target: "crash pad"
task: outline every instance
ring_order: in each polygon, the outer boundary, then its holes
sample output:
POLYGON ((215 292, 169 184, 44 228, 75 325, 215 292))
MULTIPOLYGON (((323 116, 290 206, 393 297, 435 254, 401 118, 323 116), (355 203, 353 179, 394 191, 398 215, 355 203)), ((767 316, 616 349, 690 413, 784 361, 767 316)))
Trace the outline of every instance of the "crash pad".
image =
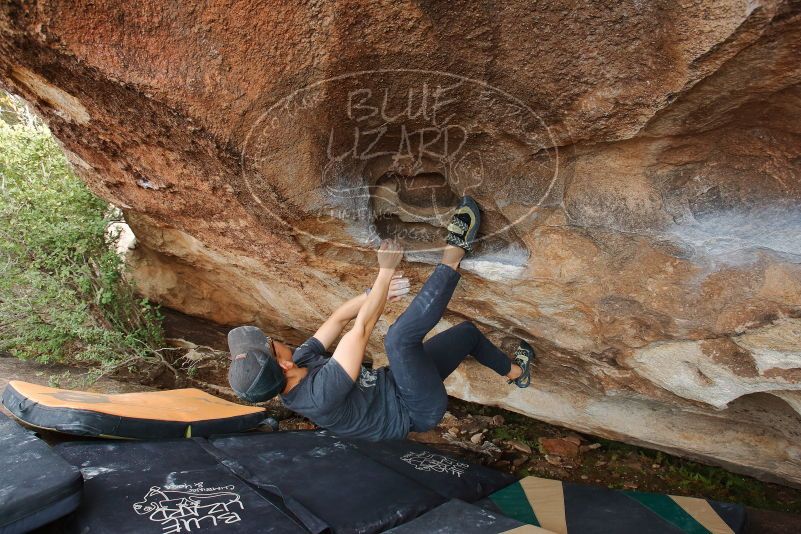
POLYGON ((361 440, 350 440, 358 452, 429 489, 446 498, 473 502, 515 481, 515 477, 494 469, 468 463, 416 442, 405 440, 384 441, 377 447, 375 443, 361 440))
POLYGON ((230 534, 265 532, 278 534, 306 532, 297 522, 222 465, 204 449, 202 438, 150 442, 119 441, 63 443, 56 447, 59 453, 73 465, 80 466, 85 482, 83 502, 76 512, 59 525, 62 532, 101 533, 112 532, 120 534, 209 532, 230 534))
POLYGON ((388 457, 415 454, 414 460, 391 467, 368 456, 353 442, 335 437, 324 431, 295 431, 214 436, 208 438, 150 441, 88 441, 61 444, 55 449, 72 464, 80 467, 87 482, 84 502, 65 528, 66 532, 103 532, 112 525, 125 525, 114 532, 157 532, 151 527, 185 529, 182 521, 191 519, 194 504, 176 507, 172 501, 190 497, 165 492, 181 491, 192 493, 201 489, 234 486, 236 490, 225 490, 243 496, 255 491, 252 504, 237 512, 239 520, 229 524, 217 517, 218 532, 222 534, 252 524, 249 510, 268 510, 255 502, 257 495, 270 505, 269 514, 303 525, 309 532, 362 533, 381 532, 411 520, 446 502, 459 486, 450 483, 438 485, 433 475, 423 484, 411 476, 419 469, 456 465, 453 469, 423 472, 436 475, 444 482, 451 478, 461 478, 465 483, 463 492, 471 498, 481 498, 511 482, 510 476, 484 467, 462 462, 424 446, 406 441, 372 443, 376 450, 388 449, 388 457), (134 508, 135 503, 151 502, 155 498, 158 503, 134 508))
POLYGON ((209 441, 218 450, 243 467, 249 480, 280 486, 283 492, 305 505, 337 532, 383 531, 455 497, 470 501, 477 500, 513 482, 514 478, 505 473, 456 459, 429 447, 406 440, 374 442, 340 439, 325 430, 211 437, 209 441), (342 487, 344 492, 331 490, 342 487))
POLYGON ((0 412, 0 534, 16 534, 33 530, 73 511, 80 502, 82 482, 80 470, 68 463, 32 432, 23 428, 0 412))
POLYGON ((544 529, 528 525, 507 517, 457 499, 453 499, 413 520, 385 532, 393 534, 415 534, 426 533, 449 534, 554 534, 544 529))
POLYGON ((265 409, 235 404, 193 388, 162 391, 116 394, 106 394, 54 388, 20 381, 12 381, 6 386, 2 399, 4 406, 16 417, 30 425, 69 434, 139 439, 154 439, 199 436, 206 436, 216 433, 239 432, 257 427, 265 418, 265 409))
POLYGON ((638 534, 645 532, 652 534, 736 534, 744 531, 746 520, 745 508, 739 505, 694 498, 642 492, 613 490, 608 488, 566 482, 535 477, 527 477, 489 496, 492 508, 519 521, 544 528, 560 534, 606 534, 612 524, 617 534, 638 534))
POLYGON ((337 439, 324 432, 300 432, 269 433, 253 436, 236 435, 210 438, 210 443, 230 460, 237 462, 243 470, 242 474, 247 480, 266 486, 276 486, 310 510, 335 532, 380 532, 418 515, 442 503, 444 499, 437 493, 419 485, 412 480, 371 460, 358 452, 348 441, 337 439))

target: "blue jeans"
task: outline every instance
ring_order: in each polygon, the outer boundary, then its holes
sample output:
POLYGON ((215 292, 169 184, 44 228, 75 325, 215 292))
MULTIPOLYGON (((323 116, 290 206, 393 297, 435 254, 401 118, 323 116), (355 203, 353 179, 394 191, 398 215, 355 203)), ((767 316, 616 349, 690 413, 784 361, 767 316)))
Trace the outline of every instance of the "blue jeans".
POLYGON ((423 431, 431 429, 440 422, 447 408, 447 395, 443 382, 469 354, 474 358, 500 375, 507 375, 511 369, 511 358, 496 347, 470 322, 464 322, 438 334, 424 343, 423 338, 441 320, 461 275, 446 265, 439 264, 405 311, 388 330, 384 343, 392 374, 398 387, 398 391, 409 412, 413 431, 423 431))

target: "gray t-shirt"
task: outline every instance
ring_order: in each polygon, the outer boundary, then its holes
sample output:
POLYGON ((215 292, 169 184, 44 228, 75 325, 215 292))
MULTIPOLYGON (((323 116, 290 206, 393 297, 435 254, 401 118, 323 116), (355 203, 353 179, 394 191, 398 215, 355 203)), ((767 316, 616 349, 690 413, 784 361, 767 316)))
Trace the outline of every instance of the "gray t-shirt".
POLYGON ((338 436, 367 439, 373 441, 405 438, 409 431, 410 421, 407 409, 398 396, 396 384, 388 366, 373 370, 362 367, 358 380, 354 382, 341 365, 328 354, 319 340, 311 337, 294 351, 293 360, 300 367, 308 368, 308 375, 288 393, 280 397, 287 408, 306 417, 318 425, 338 436))

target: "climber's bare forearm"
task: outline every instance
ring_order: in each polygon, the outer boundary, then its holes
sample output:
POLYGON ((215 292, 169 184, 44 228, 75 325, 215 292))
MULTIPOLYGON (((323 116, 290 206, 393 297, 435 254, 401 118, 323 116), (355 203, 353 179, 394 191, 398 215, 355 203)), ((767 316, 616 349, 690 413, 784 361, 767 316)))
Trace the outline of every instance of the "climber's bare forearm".
POLYGON ((358 312, 353 330, 359 330, 368 339, 384 310, 390 285, 392 281, 395 269, 380 268, 379 272, 368 296, 358 312))
POLYGON ((314 335, 315 338, 319 340, 326 349, 339 337, 348 323, 356 317, 367 298, 366 294, 362 293, 360 295, 350 299, 337 308, 327 320, 322 324, 314 335))
POLYGON ((381 268, 369 294, 359 310, 352 328, 340 341, 332 357, 338 362, 353 380, 357 379, 363 361, 368 340, 377 322, 384 310, 391 281, 394 273, 394 269, 385 269, 381 268))

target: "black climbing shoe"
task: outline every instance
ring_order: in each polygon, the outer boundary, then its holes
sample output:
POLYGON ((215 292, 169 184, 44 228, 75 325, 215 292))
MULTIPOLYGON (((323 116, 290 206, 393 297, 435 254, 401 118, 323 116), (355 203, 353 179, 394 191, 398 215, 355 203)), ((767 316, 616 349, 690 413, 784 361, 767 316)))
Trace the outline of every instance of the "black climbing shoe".
POLYGON ((473 252, 472 245, 476 237, 480 221, 480 215, 479 206, 471 196, 463 196, 455 211, 447 228, 448 234, 446 241, 448 244, 462 248, 468 253, 473 252))
POLYGON ((521 375, 515 379, 509 379, 508 383, 511 384, 513 383, 520 388, 527 388, 530 384, 530 366, 535 357, 535 353, 533 349, 526 341, 520 340, 520 343, 514 354, 514 358, 513 363, 518 365, 522 370, 521 375))

